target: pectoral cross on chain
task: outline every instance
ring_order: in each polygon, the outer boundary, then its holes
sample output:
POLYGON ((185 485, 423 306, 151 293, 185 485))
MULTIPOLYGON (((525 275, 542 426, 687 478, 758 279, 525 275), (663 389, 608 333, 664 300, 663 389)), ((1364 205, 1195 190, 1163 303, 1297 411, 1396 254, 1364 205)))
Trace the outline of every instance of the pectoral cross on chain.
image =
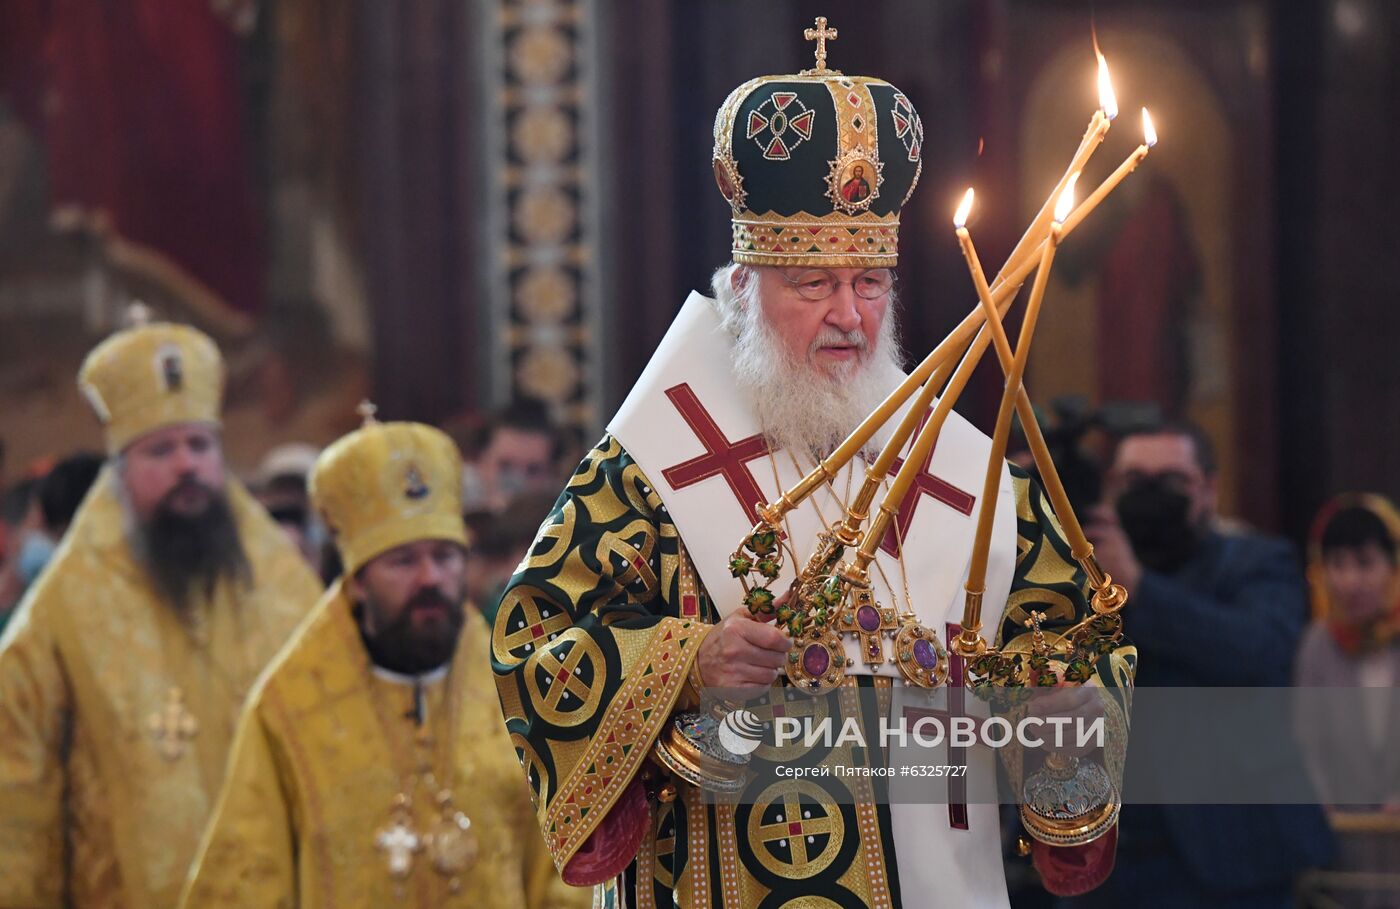
POLYGON ((410 827, 402 820, 397 820, 391 825, 381 829, 376 835, 376 847, 386 855, 389 873, 396 880, 401 880, 407 877, 411 871, 414 856, 423 850, 424 844, 419 834, 410 827))
POLYGON ((165 705, 148 719, 148 728, 156 740, 159 753, 168 761, 176 761, 185 753, 187 742, 195 737, 199 729, 197 719, 185 709, 183 692, 177 687, 171 687, 168 691, 165 705))
POLYGON ((386 856, 387 868, 392 879, 400 882, 406 879, 412 871, 414 856, 424 851, 426 844, 423 838, 412 826, 413 815, 408 797, 402 793, 395 797, 389 822, 375 832, 374 841, 376 848, 386 856))

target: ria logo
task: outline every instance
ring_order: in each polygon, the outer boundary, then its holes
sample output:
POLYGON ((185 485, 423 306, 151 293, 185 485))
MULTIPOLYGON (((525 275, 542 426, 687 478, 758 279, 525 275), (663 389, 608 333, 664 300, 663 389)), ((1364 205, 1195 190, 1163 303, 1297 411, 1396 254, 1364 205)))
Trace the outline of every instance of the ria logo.
POLYGON ((735 756, 743 757, 753 753, 761 743, 764 723, 754 713, 746 709, 738 709, 728 714, 719 723, 717 733, 720 743, 735 756))

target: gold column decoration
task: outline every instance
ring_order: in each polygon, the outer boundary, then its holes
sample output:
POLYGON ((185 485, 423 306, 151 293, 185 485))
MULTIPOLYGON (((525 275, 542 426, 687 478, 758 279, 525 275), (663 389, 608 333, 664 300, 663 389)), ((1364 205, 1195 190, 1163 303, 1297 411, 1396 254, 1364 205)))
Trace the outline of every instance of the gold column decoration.
POLYGON ((521 395, 540 399, 564 424, 592 431, 598 422, 599 359, 597 325, 597 165, 591 136, 596 60, 591 44, 596 13, 590 0, 495 0, 484 7, 485 27, 479 48, 486 65, 486 118, 479 184, 493 195, 486 224, 489 278, 487 328, 479 351, 489 359, 491 398, 499 404, 521 395))

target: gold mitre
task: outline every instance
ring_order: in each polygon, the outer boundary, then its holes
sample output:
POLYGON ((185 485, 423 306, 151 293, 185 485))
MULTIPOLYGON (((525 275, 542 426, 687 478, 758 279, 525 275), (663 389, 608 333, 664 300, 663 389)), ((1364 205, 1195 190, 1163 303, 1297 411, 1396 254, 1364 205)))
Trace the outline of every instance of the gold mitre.
POLYGON ((469 545, 462 512, 462 461, 455 443, 445 433, 424 424, 405 422, 380 423, 369 417, 363 427, 337 440, 320 455, 308 481, 311 498, 333 536, 341 554, 345 575, 353 574, 373 558, 397 546, 431 538, 469 545))
POLYGON ((186 423, 218 424, 225 379, 224 363, 215 342, 207 335, 189 326, 170 323, 144 324, 144 308, 133 307, 133 327, 116 332, 91 351, 79 371, 78 385, 104 427, 108 452, 117 455, 134 440, 164 426, 186 423))

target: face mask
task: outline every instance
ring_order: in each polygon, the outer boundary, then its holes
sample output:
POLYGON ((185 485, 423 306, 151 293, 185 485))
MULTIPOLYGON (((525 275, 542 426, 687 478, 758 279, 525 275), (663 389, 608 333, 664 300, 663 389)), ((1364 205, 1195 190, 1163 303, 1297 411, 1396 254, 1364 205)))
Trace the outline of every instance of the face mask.
POLYGON ((1132 483, 1118 498, 1116 508, 1120 522, 1132 545, 1137 558, 1149 569, 1165 573, 1175 572, 1190 559, 1201 543, 1201 534, 1190 518, 1190 497, 1155 478, 1149 477, 1132 483))
POLYGON ((503 469, 498 472, 497 479, 497 486, 499 491, 505 499, 509 500, 526 491, 529 487, 529 479, 525 472, 514 469, 503 469))
POLYGON ((27 587, 38 577, 51 558, 56 547, 54 542, 46 535, 41 533, 29 533, 25 538, 17 558, 17 570, 23 584, 27 587))

